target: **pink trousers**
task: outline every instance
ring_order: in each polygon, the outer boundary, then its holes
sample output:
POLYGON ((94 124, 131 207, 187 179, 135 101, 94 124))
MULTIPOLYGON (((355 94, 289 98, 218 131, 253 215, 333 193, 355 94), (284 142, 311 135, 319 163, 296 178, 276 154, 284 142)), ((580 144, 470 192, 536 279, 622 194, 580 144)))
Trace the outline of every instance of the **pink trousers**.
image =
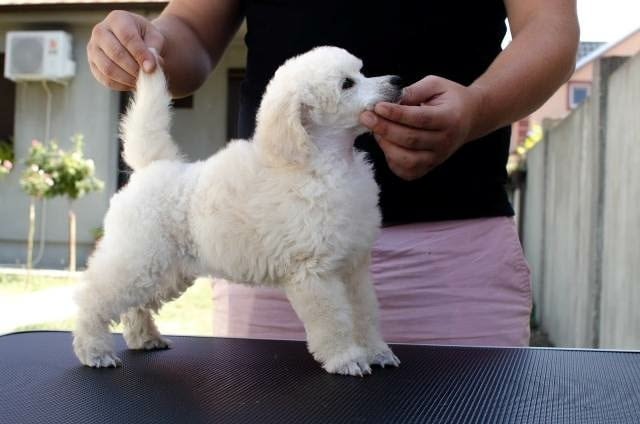
MULTIPOLYGON (((529 321, 531 305, 530 279, 529 270, 520 245, 514 220, 507 217, 488 218, 402 225, 383 228, 373 248, 371 270, 380 308, 380 326, 384 341, 429 344, 505 346, 527 346, 529 341, 529 321)), ((272 339, 305 339, 304 328, 281 290, 261 287, 253 288, 216 280, 213 285, 213 320, 214 336, 272 339)))

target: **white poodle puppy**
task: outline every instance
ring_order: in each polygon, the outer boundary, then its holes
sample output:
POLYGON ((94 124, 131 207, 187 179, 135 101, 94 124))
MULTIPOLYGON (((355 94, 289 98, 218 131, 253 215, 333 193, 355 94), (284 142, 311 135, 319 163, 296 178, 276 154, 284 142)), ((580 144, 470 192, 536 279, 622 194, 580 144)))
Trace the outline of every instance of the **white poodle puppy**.
POLYGON ((76 298, 79 307, 73 345, 80 362, 91 367, 117 367, 121 360, 113 353, 109 325, 121 319, 124 325, 124 338, 130 349, 156 349, 170 346, 154 325, 152 315, 163 303, 179 296, 198 275, 211 275, 246 284, 261 284, 282 287, 305 327, 309 350, 328 372, 360 376, 371 372, 370 365, 399 365, 399 361, 379 335, 377 317, 377 302, 369 274, 370 250, 379 230, 378 189, 364 154, 353 149, 354 138, 367 130, 359 124, 358 115, 381 101, 397 101, 400 93, 397 76, 366 78, 360 72, 362 62, 341 48, 321 47, 287 61, 277 71, 265 92, 257 117, 257 127, 252 141, 236 140, 204 162, 185 163, 170 135, 170 98, 162 71, 139 75, 136 96, 122 122, 125 161, 135 170, 128 185, 113 197, 104 224, 105 233, 89 263, 76 298))

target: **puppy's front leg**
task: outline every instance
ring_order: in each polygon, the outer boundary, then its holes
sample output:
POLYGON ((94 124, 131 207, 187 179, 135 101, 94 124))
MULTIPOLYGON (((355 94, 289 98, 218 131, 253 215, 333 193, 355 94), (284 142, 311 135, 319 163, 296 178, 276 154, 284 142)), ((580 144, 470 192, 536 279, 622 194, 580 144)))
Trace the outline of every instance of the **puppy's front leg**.
POLYGON ((370 260, 366 259, 355 271, 348 280, 347 289, 348 297, 354 312, 354 316, 355 336, 358 343, 365 347, 367 351, 368 359, 370 365, 378 365, 384 368, 386 365, 399 366, 400 362, 388 346, 383 340, 380 333, 378 316, 379 308, 377 298, 371 278, 370 269, 370 260))
POLYGON ((285 291, 295 311, 302 321, 306 331, 309 350, 327 372, 347 375, 362 376, 371 372, 365 349, 357 344, 354 337, 353 315, 344 284, 336 277, 320 278, 316 276, 309 276, 306 278, 293 281, 285 286, 285 291))

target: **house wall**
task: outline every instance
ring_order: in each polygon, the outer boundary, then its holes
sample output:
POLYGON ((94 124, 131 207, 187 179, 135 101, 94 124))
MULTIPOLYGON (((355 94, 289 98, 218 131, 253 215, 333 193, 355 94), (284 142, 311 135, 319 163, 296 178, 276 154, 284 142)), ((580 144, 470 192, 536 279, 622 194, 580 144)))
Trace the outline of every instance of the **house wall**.
POLYGON ((640 348, 640 315, 634 305, 640 294, 638 279, 640 268, 638 257, 640 234, 640 189, 636 183, 640 177, 640 124, 636 116, 640 106, 640 56, 636 56, 630 63, 623 64, 626 59, 614 57, 601 60, 595 65, 592 95, 566 118, 545 131, 545 138, 527 154, 527 170, 523 241, 524 249, 531 267, 536 318, 556 346, 589 347, 640 348))
MULTIPOLYGON (((558 90, 544 105, 531 115, 532 121, 540 123, 544 118, 559 119, 566 117, 570 110, 568 106, 568 83, 564 83, 558 90)), ((628 56, 633 56, 640 51, 640 29, 620 42, 612 46, 599 57, 628 56)), ((594 61, 585 64, 574 72, 569 81, 584 82, 590 82, 593 78, 593 73, 594 61)))
MULTIPOLYGON (((0 51, 4 51, 6 31, 14 30, 64 29, 73 36, 73 58, 76 63, 76 76, 65 86, 48 82, 52 95, 52 107, 50 133, 65 148, 71 147, 70 136, 79 132, 85 136, 85 156, 95 160, 97 177, 106 182, 103 192, 88 194, 73 205, 77 215, 78 265, 83 265, 93 246, 92 229, 100 226, 110 198, 117 188, 118 128, 120 93, 110 91, 96 82, 90 73, 85 50, 93 25, 103 19, 109 11, 65 12, 3 13, 0 17, 0 51)), ((205 158, 225 144, 227 97, 226 88, 227 68, 244 68, 244 47, 240 37, 236 37, 214 72, 194 97, 194 108, 177 110, 175 114, 173 133, 184 153, 191 159, 205 158)), ((0 264, 23 264, 26 259, 27 213, 30 199, 19 188, 19 178, 24 168, 19 162, 8 177, 0 181, 0 264)), ((18 83, 16 91, 15 150, 17 162, 25 157, 32 139, 43 140, 45 132, 46 93, 41 83, 18 83)), ((59 268, 67 266, 67 201, 63 199, 46 200, 44 256, 37 266, 59 268)), ((141 14, 153 17, 159 10, 135 10, 141 14)), ((36 254, 40 230, 39 224, 36 233, 36 254)), ((38 219, 43 207, 38 203, 38 219)))
MULTIPOLYGON (((569 114, 570 110, 568 102, 568 87, 570 82, 591 82, 593 79, 594 60, 586 63, 574 72, 568 82, 564 84, 537 110, 530 115, 530 124, 538 124, 542 123, 544 119, 563 119, 569 114)), ((640 30, 638 30, 605 51, 600 57, 610 57, 619 56, 630 57, 640 52, 640 30)), ((512 131, 512 138, 511 147, 515 147, 520 140, 515 139, 518 130, 512 131)))

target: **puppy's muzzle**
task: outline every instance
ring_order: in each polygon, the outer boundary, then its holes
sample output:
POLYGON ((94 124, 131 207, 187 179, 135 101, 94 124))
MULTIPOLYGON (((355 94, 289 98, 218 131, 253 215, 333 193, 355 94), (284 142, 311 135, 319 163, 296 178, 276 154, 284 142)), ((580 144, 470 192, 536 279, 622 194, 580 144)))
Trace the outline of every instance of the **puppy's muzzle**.
POLYGON ((385 100, 389 102, 395 103, 399 102, 402 94, 402 89, 404 86, 403 81, 401 77, 397 75, 390 75, 387 82, 388 87, 385 91, 385 100))
POLYGON ((393 86, 398 88, 401 89, 403 88, 403 82, 401 77, 396 75, 392 75, 389 79, 389 83, 393 86))

